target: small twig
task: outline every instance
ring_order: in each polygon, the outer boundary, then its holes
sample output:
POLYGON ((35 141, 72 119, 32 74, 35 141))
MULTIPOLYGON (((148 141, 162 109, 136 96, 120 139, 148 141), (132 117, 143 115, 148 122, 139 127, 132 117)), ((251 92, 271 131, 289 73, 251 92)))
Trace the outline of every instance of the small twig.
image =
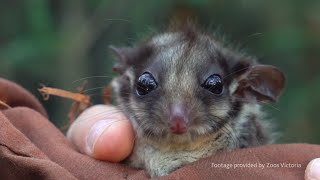
POLYGON ((65 98, 70 99, 74 101, 86 104, 90 104, 90 97, 83 94, 75 93, 74 93, 67 91, 59 89, 47 87, 43 86, 42 88, 38 89, 41 94, 43 95, 44 99, 44 100, 48 100, 50 95, 53 95, 65 98))
MULTIPOLYGON (((81 113, 86 109, 87 109, 90 104, 90 103, 91 102, 88 103, 75 102, 71 105, 70 110, 68 114, 69 124, 70 125, 71 125, 79 114, 81 113)), ((78 88, 78 90, 81 96, 82 95, 83 95, 87 86, 88 82, 86 81, 84 81, 82 85, 78 88)), ((91 97, 87 96, 89 98, 90 98, 91 97)), ((89 101, 91 100, 89 99, 89 101)))
MULTIPOLYGON (((70 99, 74 101, 71 106, 68 115, 68 120, 69 118, 68 124, 64 125, 61 129, 63 131, 67 129, 75 120, 79 115, 81 113, 90 106, 90 96, 84 94, 87 86, 87 81, 84 81, 82 85, 78 88, 78 93, 75 93, 55 88, 54 88, 43 86, 39 89, 38 88, 39 92, 43 95, 44 100, 48 100, 50 96, 51 95, 58 96, 64 98, 70 99)), ((105 104, 110 104, 111 102, 112 87, 110 83, 105 89, 103 92, 103 99, 105 104)), ((0 105, 3 104, 0 100, 0 105)))
POLYGON ((6 109, 10 109, 13 108, 4 102, 0 100, 0 105, 5 107, 6 109))
POLYGON ((87 85, 87 81, 84 81, 82 85, 78 88, 79 93, 75 93, 59 89, 47 87, 43 86, 42 88, 38 89, 39 91, 42 95, 44 99, 44 100, 48 100, 51 94, 52 95, 53 95, 73 100, 74 101, 72 105, 68 114, 68 120, 69 118, 68 124, 62 127, 62 131, 68 128, 74 121, 79 114, 89 107, 90 103, 90 96, 84 95, 84 92, 87 85))

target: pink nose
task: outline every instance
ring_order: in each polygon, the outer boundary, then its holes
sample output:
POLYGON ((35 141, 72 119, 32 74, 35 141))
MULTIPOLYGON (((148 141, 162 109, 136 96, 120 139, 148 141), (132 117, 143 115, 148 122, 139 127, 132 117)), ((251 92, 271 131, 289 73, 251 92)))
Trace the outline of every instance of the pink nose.
POLYGON ((189 113, 188 109, 189 109, 187 105, 183 103, 179 102, 171 104, 170 109, 170 115, 168 124, 169 126, 170 131, 174 134, 176 134, 178 135, 186 133, 188 129, 189 123, 190 125, 189 118, 189 113))
POLYGON ((171 120, 170 121, 170 129, 172 133, 177 134, 182 134, 186 132, 187 130, 187 123, 184 117, 180 116, 173 116, 171 120))

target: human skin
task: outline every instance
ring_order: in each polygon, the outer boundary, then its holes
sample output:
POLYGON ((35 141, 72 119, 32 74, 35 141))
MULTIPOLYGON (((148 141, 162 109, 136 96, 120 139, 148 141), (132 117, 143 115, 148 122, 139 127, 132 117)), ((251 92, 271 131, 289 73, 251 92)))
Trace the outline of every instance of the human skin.
MULTIPOLYGON (((129 121, 121 111, 114 106, 106 105, 96 105, 86 110, 81 114, 79 116, 71 126, 68 131, 67 136, 70 141, 77 147, 79 151, 95 159, 113 162, 120 162, 129 156, 133 148, 134 142, 134 131, 129 121)), ((309 162, 305 172, 305 180, 320 180, 320 158, 317 158, 309 162)))
POLYGON ((81 114, 70 127, 68 131, 67 136, 78 149, 79 151, 92 157, 96 159, 101 160, 113 162, 119 162, 123 160, 128 157, 131 152, 133 148, 134 142, 134 133, 131 125, 127 118, 115 107, 106 105, 97 105, 88 109, 81 114))

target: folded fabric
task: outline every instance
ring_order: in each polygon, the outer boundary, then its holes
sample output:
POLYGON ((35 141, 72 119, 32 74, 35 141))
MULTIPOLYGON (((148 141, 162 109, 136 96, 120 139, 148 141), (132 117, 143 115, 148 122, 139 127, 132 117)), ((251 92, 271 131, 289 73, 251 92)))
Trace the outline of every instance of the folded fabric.
MULTIPOLYGON (((133 169, 117 163, 106 162, 95 160, 81 153, 77 152, 75 148, 65 137, 49 120, 44 109, 34 96, 18 85, 5 79, 0 79, 0 100, 12 107, 8 109, 3 108, 0 111, 0 179, 91 179, 148 179, 147 174, 142 170, 133 169)), ((320 156, 320 145, 300 144, 283 144, 279 145, 270 145, 232 151, 222 153, 203 159, 179 169, 167 176, 158 179, 270 179, 303 179, 305 169, 309 161, 320 156)))

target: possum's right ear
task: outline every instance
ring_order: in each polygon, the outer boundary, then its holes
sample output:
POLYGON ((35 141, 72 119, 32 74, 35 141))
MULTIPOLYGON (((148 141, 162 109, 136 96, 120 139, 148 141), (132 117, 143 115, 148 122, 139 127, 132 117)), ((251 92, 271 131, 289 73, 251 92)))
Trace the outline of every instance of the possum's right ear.
POLYGON ((276 102, 283 90, 285 86, 285 77, 283 73, 277 68, 273 66, 268 65, 264 65, 256 64, 258 65, 253 65, 247 68, 243 74, 238 78, 238 85, 237 89, 234 94, 241 98, 250 99, 254 99, 258 101, 269 102, 276 102))
POLYGON ((125 47, 119 48, 115 47, 111 45, 110 44, 109 48, 113 54, 117 59, 118 61, 113 67, 113 71, 122 74, 132 63, 131 57, 132 58, 135 51, 134 48, 125 47))

